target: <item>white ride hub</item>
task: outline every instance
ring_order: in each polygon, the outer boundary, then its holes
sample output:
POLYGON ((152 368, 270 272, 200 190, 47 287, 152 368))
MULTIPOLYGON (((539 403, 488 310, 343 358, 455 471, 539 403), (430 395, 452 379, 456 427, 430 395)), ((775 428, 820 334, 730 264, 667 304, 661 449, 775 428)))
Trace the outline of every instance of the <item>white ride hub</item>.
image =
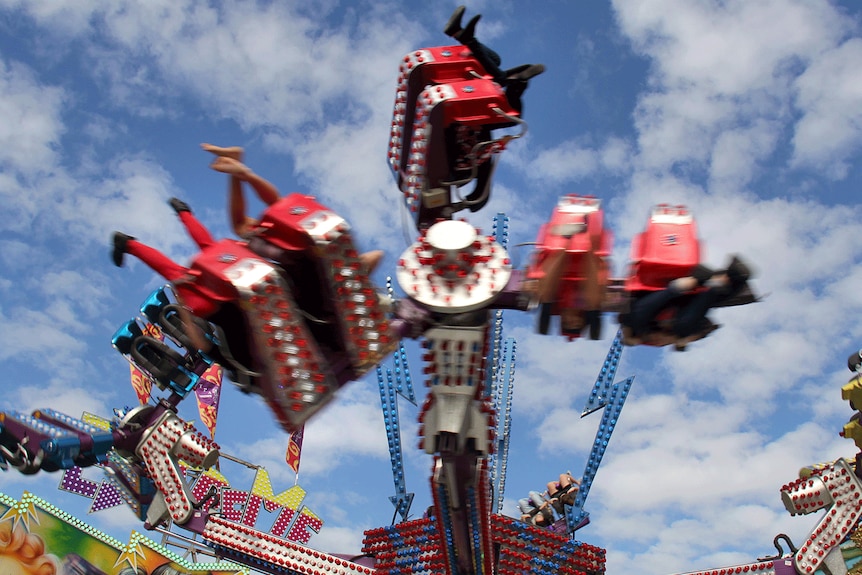
POLYGON ((506 250, 491 237, 481 236, 473 226, 465 221, 446 221, 436 223, 403 253, 399 261, 396 276, 399 284, 408 296, 436 312, 457 313, 480 309, 492 301, 507 285, 512 273, 511 263, 506 250))

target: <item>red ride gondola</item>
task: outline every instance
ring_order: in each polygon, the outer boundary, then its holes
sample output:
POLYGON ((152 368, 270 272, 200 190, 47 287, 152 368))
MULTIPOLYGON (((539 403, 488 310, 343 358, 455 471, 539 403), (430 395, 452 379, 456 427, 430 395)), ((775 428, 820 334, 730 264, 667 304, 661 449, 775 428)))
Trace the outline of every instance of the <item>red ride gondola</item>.
MULTIPOLYGON (((286 431, 293 431, 331 400, 337 389, 367 372, 396 347, 398 337, 393 335, 360 254, 355 250, 347 222, 308 196, 292 194, 271 205, 262 216, 259 229, 247 242, 229 239, 199 241, 201 251, 186 269, 172 262, 158 252, 122 234, 115 235, 114 262, 121 266, 123 252, 134 254, 171 281, 179 300, 198 316, 218 326, 221 354, 243 389, 262 395, 286 431)), ((179 214, 191 233, 195 222, 187 208, 179 214)))
POLYGON ((604 227, 604 218, 599 199, 568 194, 559 200, 549 222, 540 229, 535 253, 526 274, 526 287, 536 294, 540 307, 538 332, 548 334, 551 317, 560 315, 560 333, 570 339, 578 338, 585 327, 589 326, 591 340, 600 338, 601 311, 618 312, 625 344, 661 346, 672 344, 682 350, 690 342, 703 338, 719 327, 706 317, 709 308, 748 304, 757 300, 747 282, 750 272, 746 264, 735 255, 724 270, 712 270, 700 264, 701 246, 693 216, 686 207, 661 204, 652 209, 645 231, 635 236, 632 242, 629 272, 625 279, 610 279, 608 258, 611 252, 612 236, 604 227))
POLYGON ((552 316, 560 316, 560 333, 570 339, 580 338, 583 329, 588 326, 590 339, 601 339, 601 312, 609 280, 608 261, 612 248, 613 234, 604 227, 604 216, 599 198, 569 194, 559 199, 549 222, 541 227, 536 241, 537 247, 525 279, 539 285, 538 296, 540 307, 538 331, 543 334, 548 333, 552 316))
POLYGON ((695 221, 690 211, 683 205, 659 204, 652 209, 645 231, 635 237, 632 242, 629 274, 624 282, 625 304, 620 316, 624 344, 661 346, 674 344, 677 350, 683 350, 690 342, 702 339, 718 328, 706 315, 710 308, 742 305, 757 301, 747 282, 751 272, 746 264, 736 256, 732 257, 725 270, 713 270, 701 265, 701 243, 697 236, 695 221))

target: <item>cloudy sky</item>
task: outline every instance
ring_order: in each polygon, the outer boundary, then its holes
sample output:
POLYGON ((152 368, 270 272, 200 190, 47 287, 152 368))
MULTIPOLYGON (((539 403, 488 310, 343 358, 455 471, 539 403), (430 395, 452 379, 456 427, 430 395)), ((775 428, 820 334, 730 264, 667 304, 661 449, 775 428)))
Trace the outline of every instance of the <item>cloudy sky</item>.
MULTIPOLYGON (((804 465, 854 453, 853 444, 837 435, 851 414, 838 389, 847 379, 844 357, 862 344, 856 319, 862 312, 858 194, 862 172, 862 12, 857 3, 820 0, 586 0, 581 2, 497 0, 470 4, 467 15, 482 12, 478 35, 502 54, 504 67, 543 62, 548 71, 533 81, 523 100, 530 133, 503 154, 490 205, 470 219, 488 232, 496 211, 510 215, 511 243, 530 241, 560 195, 573 192, 601 196, 616 237, 614 270, 623 273, 630 238, 643 227, 650 205, 661 202, 689 204, 696 216, 708 263, 719 267, 730 253, 742 253, 757 269, 756 290, 769 296, 760 304, 713 313, 723 328, 683 353, 651 349, 626 350, 619 374, 637 379, 586 506, 593 520, 578 538, 607 548, 609 574, 637 565, 642 573, 663 574, 743 562, 771 552, 773 535, 785 531, 798 542, 818 518, 788 516, 778 491, 804 465)), ((249 164, 285 192, 309 192, 350 220, 362 249, 382 248, 388 253, 375 280, 382 286, 411 234, 384 160, 399 60, 408 50, 450 42, 440 31, 455 3, 325 0, 317 3, 171 0, 0 0, 0 378, 3 408, 25 410, 50 406, 75 416, 85 411, 108 415, 112 407, 134 402, 125 362, 110 346, 110 336, 160 281, 138 261, 117 270, 108 258, 111 231, 121 229, 184 261, 196 252, 166 202, 172 196, 184 198, 218 237, 229 237, 224 176, 211 170, 200 142, 244 146, 249 164)), ((578 418, 614 332, 613 318, 606 317, 605 341, 567 343, 562 338, 533 336, 534 316, 506 313, 506 335, 518 338, 518 361, 505 513, 514 514, 514 501, 566 470, 581 474, 599 416, 578 418)), ((308 491, 307 504, 327 522, 311 544, 333 552, 358 551, 363 530, 390 522, 393 487, 375 380, 355 383, 307 428, 300 482, 308 491)), ((216 438, 227 452, 266 465, 279 491, 295 481, 283 462, 286 437, 270 420, 263 402, 227 388, 216 438)), ((416 495, 414 515, 429 505, 429 459, 416 450, 416 408, 402 403, 407 485, 416 495)), ((76 513, 86 512, 86 501, 56 491, 58 476, 28 477, 0 474, 0 489, 16 497, 28 489, 76 513)), ((90 515, 92 523, 122 538, 140 526, 126 510, 90 515)), ((422 368, 411 345, 417 388, 422 368)), ((512 255, 521 266, 528 255, 523 247, 512 255)))

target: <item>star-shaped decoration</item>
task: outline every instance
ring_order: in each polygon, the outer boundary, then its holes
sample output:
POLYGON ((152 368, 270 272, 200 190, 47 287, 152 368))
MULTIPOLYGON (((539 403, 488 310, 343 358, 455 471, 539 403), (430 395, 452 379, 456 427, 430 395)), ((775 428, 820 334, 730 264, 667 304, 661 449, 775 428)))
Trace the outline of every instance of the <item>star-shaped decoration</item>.
POLYGON ((117 567, 125 563, 129 565, 133 572, 137 572, 137 567, 138 557, 143 558, 145 557, 143 547, 140 542, 143 537, 136 532, 132 532, 130 539, 126 546, 119 555, 113 567, 117 567))
POLYGON ((7 511, 0 519, 0 523, 7 521, 12 521, 13 528, 20 523, 27 532, 30 532, 30 520, 32 519, 35 524, 39 524, 38 516, 35 505, 36 497, 28 492, 24 492, 23 496, 14 506, 10 507, 7 511))

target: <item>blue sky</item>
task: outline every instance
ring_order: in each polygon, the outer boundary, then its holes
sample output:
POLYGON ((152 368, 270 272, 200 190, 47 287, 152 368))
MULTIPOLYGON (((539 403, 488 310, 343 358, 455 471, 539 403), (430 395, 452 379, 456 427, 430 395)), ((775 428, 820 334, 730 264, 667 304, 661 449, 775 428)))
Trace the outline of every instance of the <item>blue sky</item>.
MULTIPOLYGON (((642 228, 652 203, 686 203, 695 212, 708 264, 721 265, 729 253, 741 253, 757 268, 756 289, 769 297, 756 305, 714 312, 723 329, 681 354, 655 349, 626 350, 619 374, 637 379, 587 504, 593 522, 578 537, 608 549, 609 574, 636 564, 643 573, 670 573, 748 561, 770 552, 773 535, 783 531, 800 540, 817 518, 791 518, 780 503, 779 490, 802 466, 855 452, 837 433, 851 414, 838 389, 847 380, 844 358, 862 342, 856 319, 862 311, 858 192, 862 175, 862 12, 856 3, 794 0, 726 1, 649 0, 520 2, 500 0, 469 4, 468 15, 483 13, 477 34, 502 55, 504 67, 543 62, 548 72, 534 79, 523 100, 530 132, 502 155, 491 203, 469 219, 487 231, 497 210, 510 215, 511 244, 530 241, 562 193, 591 193, 602 198, 616 238, 614 270, 623 273, 630 238, 642 228)), ((137 261, 117 270, 108 259, 111 231, 124 230, 184 261, 195 252, 166 200, 183 197, 218 237, 228 237, 225 176, 210 170, 200 142, 244 146, 248 164, 285 192, 311 193, 350 220, 362 249, 382 248, 388 254, 376 278, 380 286, 406 246, 399 194, 384 162, 399 59, 411 49, 449 43, 440 30, 456 4, 408 2, 198 2, 191 0, 0 0, 0 316, 0 368, 4 408, 27 410, 49 406, 74 415, 134 402, 124 360, 110 348, 110 336, 160 281, 137 261)), ((518 360, 505 512, 514 514, 514 501, 567 469, 580 473, 599 418, 578 419, 615 329, 608 316, 605 342, 571 342, 532 334, 535 317, 507 312, 505 333, 518 339, 518 360)), ((307 504, 327 522, 311 544, 336 553, 358 550, 363 530, 390 522, 393 490, 375 380, 354 383, 308 427, 300 482, 309 492, 307 504)), ((217 438, 226 451, 266 465, 278 490, 294 483, 282 460, 286 441, 261 402, 226 388, 217 438)), ((402 407, 408 489, 415 492, 414 514, 427 506, 430 459, 416 450, 416 409, 402 407)), ((0 489, 14 496, 27 489, 82 514, 86 502, 56 491, 58 476, 26 477, 0 474, 0 489)), ((139 527, 129 512, 117 510, 89 516, 94 524, 121 536, 139 527)), ((421 368, 413 345, 410 350, 418 388, 421 368)))

